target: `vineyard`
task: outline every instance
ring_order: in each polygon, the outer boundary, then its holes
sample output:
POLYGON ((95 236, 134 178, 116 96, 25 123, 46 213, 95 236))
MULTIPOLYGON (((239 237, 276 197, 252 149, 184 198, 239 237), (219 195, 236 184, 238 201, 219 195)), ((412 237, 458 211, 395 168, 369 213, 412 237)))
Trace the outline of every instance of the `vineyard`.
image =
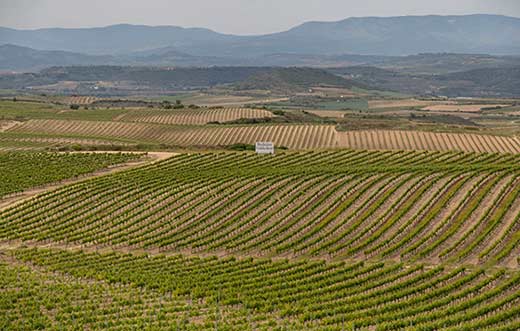
POLYGON ((8 132, 25 133, 36 133, 85 136, 99 138, 127 139, 139 142, 160 143, 186 147, 207 146, 224 146, 239 143, 253 144, 257 141, 271 140, 278 146, 283 146, 295 149, 330 148, 336 147, 336 132, 333 126, 317 125, 292 125, 264 126, 190 127, 136 123, 113 122, 75 121, 43 120, 32 120, 11 129, 8 132))
POLYGON ((502 269, 486 271, 481 269, 434 267, 415 265, 375 263, 329 263, 313 261, 263 260, 224 258, 189 258, 181 256, 140 256, 116 253, 88 253, 43 249, 17 249, 4 258, 14 266, 0 263, 0 283, 3 289, 0 307, 0 325, 12 329, 60 329, 117 330, 131 329, 164 330, 437 330, 517 330, 520 326, 520 274, 502 269), (27 316, 24 320, 9 320, 20 314, 27 316))
POLYGON ((520 155, 474 154, 447 152, 322 152, 290 153, 264 158, 250 154, 222 153, 183 154, 148 167, 95 179, 53 191, 0 213, 0 238, 12 240, 37 241, 152 249, 167 251, 264 256, 309 256, 331 260, 363 260, 368 258, 409 261, 485 264, 492 263, 515 267, 520 249, 520 155))
POLYGON ((96 97, 86 96, 71 96, 73 97, 68 97, 64 99, 64 102, 68 104, 81 105, 88 105, 98 100, 96 97))
POLYGON ((17 148, 30 150, 41 149, 47 149, 58 148, 62 146, 78 145, 95 146, 102 146, 111 147, 115 146, 128 147, 132 145, 132 144, 126 142, 111 140, 96 139, 90 138, 60 137, 59 135, 53 136, 33 134, 4 134, 0 136, 0 149, 5 146, 6 151, 13 150, 17 148))
MULTIPOLYGON (((520 29, 520 18, 488 14, 456 16, 353 17, 334 22, 304 22, 289 30, 267 35, 223 34, 204 28, 135 25, 123 16, 134 13, 120 0, 118 6, 98 6, 105 21, 116 14, 124 23, 100 27, 23 30, 0 27, 0 63, 0 331, 520 331, 520 55, 452 54, 449 49, 491 49, 506 54, 520 49, 507 34, 520 29)), ((31 27, 30 16, 47 21, 50 12, 79 23, 93 15, 53 3, 29 6, 30 1, 21 1, 10 19, 31 27)), ((192 4, 238 26, 243 18, 233 21, 239 3, 258 12, 257 18, 268 24, 273 5, 260 1, 236 1, 234 6, 192 4)), ((182 1, 166 1, 155 7, 151 0, 142 7, 142 15, 175 17, 190 12, 182 1)), ((309 1, 310 7, 331 10, 324 1, 309 1)), ((295 8, 275 13, 290 18, 295 8)))
POLYGON ((224 146, 240 143, 253 144, 257 141, 272 141, 277 145, 299 150, 343 148, 365 150, 409 150, 456 151, 487 153, 520 153, 520 138, 461 133, 442 133, 415 131, 379 130, 338 132, 332 125, 268 125, 246 126, 180 126, 139 123, 96 121, 40 120, 31 120, 6 130, 10 133, 37 134, 68 136, 86 139, 107 139, 128 140, 125 142, 134 142, 157 143, 183 147, 199 147, 224 146))
POLYGON ((211 123, 222 123, 242 119, 257 119, 270 118, 274 116, 272 112, 259 109, 236 108, 214 109, 210 109, 170 110, 137 110, 126 114, 118 119, 122 121, 152 123, 178 125, 201 125, 211 123))
POLYGON ((129 161, 137 158, 139 156, 132 154, 74 154, 30 153, 0 153, 0 197, 10 194, 22 191, 29 188, 92 172, 113 165, 129 161))
POLYGON ((338 145, 344 148, 359 149, 382 150, 416 150, 447 151, 451 150, 482 153, 520 153, 520 137, 505 137, 463 133, 440 133, 420 131, 375 130, 372 131, 360 131, 338 132, 338 145))
MULTIPOLYGON (((408 151, 342 151, 285 152, 270 156, 232 152, 183 153, 161 161, 52 189, 0 211, 0 330, 47 329, 132 330, 517 330, 520 326, 520 277, 518 259, 520 252, 520 154, 408 151)), ((93 157, 81 154, 65 155, 49 154, 38 158, 43 160, 64 157, 93 157)), ((26 159, 12 160, 10 169, 19 164, 32 164, 29 153, 26 159)))

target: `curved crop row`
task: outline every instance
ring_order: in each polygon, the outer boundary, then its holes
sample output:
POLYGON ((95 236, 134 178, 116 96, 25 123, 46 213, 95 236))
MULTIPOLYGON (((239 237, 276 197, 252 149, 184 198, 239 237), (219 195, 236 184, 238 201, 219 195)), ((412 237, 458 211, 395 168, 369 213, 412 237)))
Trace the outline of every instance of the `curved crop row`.
POLYGON ((7 286, 3 289, 0 323, 11 327, 21 310, 32 317, 26 320, 48 328, 58 324, 65 328, 72 326, 93 329, 117 330, 124 328, 125 324, 160 330, 170 330, 172 326, 201 330, 301 329, 310 330, 456 330, 515 330, 520 316, 520 273, 500 269, 492 270, 436 267, 428 268, 422 265, 409 266, 399 263, 329 263, 314 261, 263 260, 207 257, 161 256, 141 256, 117 253, 89 253, 42 249, 17 249, 12 254, 17 264, 29 263, 38 268, 32 274, 26 269, 0 265, 1 280, 7 286), (46 309, 39 309, 40 305, 37 301, 44 302, 46 309))
POLYGON ((520 153, 520 143, 516 138, 507 137, 461 133, 440 133, 421 131, 373 130, 369 131, 358 131, 338 132, 338 146, 345 148, 378 150, 389 149, 393 150, 397 149, 402 150, 455 150, 467 152, 490 153, 496 152, 503 153, 520 153))
POLYGON ((339 260, 373 258, 416 260, 485 263, 499 260, 510 264, 519 249, 517 223, 520 200, 520 156, 429 152, 389 152, 345 151, 289 153, 267 156, 244 153, 203 153, 181 154, 160 163, 68 186, 40 196, 0 213, 0 238, 158 249, 165 251, 214 252, 241 254, 297 256, 312 256, 339 260))
POLYGON ((211 123, 221 123, 233 121, 241 119, 259 119, 270 118, 274 116, 272 112, 261 109, 237 108, 216 108, 214 109, 210 108, 208 109, 167 110, 137 110, 128 113, 117 119, 121 121, 151 123, 177 125, 201 125, 211 123))
POLYGON ((28 153, 12 152, 4 153, 0 152, 0 198, 8 194, 19 192, 32 187, 54 182, 92 172, 118 163, 122 163, 140 157, 139 155, 133 154, 116 154, 94 153, 90 154, 86 153, 78 154, 52 153, 28 153))

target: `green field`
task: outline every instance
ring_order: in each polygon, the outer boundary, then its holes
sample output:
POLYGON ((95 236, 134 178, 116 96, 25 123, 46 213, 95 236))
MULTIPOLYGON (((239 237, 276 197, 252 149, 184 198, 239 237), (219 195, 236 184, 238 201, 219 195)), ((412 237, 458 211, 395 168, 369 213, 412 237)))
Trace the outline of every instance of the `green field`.
MULTIPOLYGON (((0 211, 0 283, 2 288, 0 328, 4 330, 50 329, 129 330, 518 330, 520 319, 520 275, 518 268, 520 245, 520 155, 505 154, 484 154, 453 152, 403 152, 332 151, 326 152, 285 152, 272 157, 238 152, 183 153, 157 163, 68 185, 41 194, 22 203, 0 211)), ((129 155, 37 155, 43 165, 31 161, 37 154, 15 154, 7 169, 19 168, 19 174, 33 174, 31 166, 45 169, 50 176, 67 162, 82 163, 97 157, 97 166, 128 160, 129 155)), ((37 183, 12 183, 14 188, 37 183)))
POLYGON ((108 109, 104 108, 92 108, 86 109, 82 107, 76 110, 71 110, 68 106, 55 104, 44 102, 35 102, 4 100, 0 100, 0 120, 19 120, 21 121, 31 119, 53 119, 76 120, 105 121, 109 121, 118 116, 127 112, 128 110, 117 108, 112 108, 108 109))
POLYGON ((0 264, 0 283, 3 289, 0 324, 5 329, 63 329, 116 330, 136 328, 150 330, 393 330, 401 329, 418 330, 513 330, 518 327, 519 306, 512 304, 519 300, 520 293, 514 290, 520 285, 520 274, 501 269, 486 271, 476 268, 451 268, 416 265, 372 263, 329 263, 313 261, 262 260, 225 258, 189 258, 181 256, 139 256, 114 252, 101 254, 42 249, 18 249, 10 253, 17 264, 31 263, 33 268, 0 264), (28 317, 22 321, 15 318, 20 313, 28 317))
MULTIPOLYGON (((380 97, 369 91, 347 98, 322 97, 332 92, 342 96, 343 90, 314 95, 304 92, 286 100, 268 104, 268 95, 254 96, 278 112, 227 107, 174 110, 163 109, 160 105, 134 102, 135 108, 83 106, 76 110, 56 104, 63 96, 34 96, 35 101, 0 100, 0 330, 110 330, 114 331, 151 330, 295 331, 398 330, 423 331, 520 330, 520 163, 518 125, 514 107, 474 114, 439 114, 403 107, 369 110, 367 100, 380 97), (260 155, 247 151, 233 151, 230 146, 252 150, 256 141, 271 141, 277 146, 276 155, 260 155), (322 118, 309 111, 345 110, 342 118, 322 118), (59 153, 55 152, 109 150, 114 153, 59 153), (150 152, 147 157, 118 151, 142 150, 150 152), (101 171, 119 164, 123 169, 101 171)), ((186 95, 154 98, 156 100, 240 101, 254 97, 224 95, 186 95)), ((117 100, 103 99, 103 105, 120 105, 117 100)))
POLYGON ((17 152, 4 153, 0 152, 0 181, 2 184, 0 187, 0 197, 5 195, 22 191, 29 188, 92 172, 106 167, 138 158, 138 156, 133 154, 79 154, 35 153, 15 153, 17 152))

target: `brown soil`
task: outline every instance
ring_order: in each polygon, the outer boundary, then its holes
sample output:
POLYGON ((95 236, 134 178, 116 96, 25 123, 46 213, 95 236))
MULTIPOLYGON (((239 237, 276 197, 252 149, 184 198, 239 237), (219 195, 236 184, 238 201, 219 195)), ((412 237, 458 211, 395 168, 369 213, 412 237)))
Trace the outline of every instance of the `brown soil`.
MULTIPOLYGON (((435 105, 439 104, 439 101, 418 100, 416 99, 403 99, 401 100, 372 100, 368 102, 369 108, 373 109, 382 108, 388 108, 409 107, 413 107, 426 106, 435 105)), ((446 101, 441 103, 443 105, 451 102, 446 101)))
POLYGON ((13 121, 0 121, 0 132, 4 132, 17 125, 23 122, 13 121))

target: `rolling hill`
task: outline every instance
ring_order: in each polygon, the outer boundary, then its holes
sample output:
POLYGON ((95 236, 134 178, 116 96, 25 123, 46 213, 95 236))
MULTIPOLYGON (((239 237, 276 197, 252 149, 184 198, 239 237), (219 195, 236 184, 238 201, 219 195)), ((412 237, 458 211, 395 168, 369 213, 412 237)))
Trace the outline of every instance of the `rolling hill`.
POLYGON ((15 70, 29 70, 34 71, 52 66, 63 65, 88 65, 114 64, 118 61, 113 56, 89 55, 78 53, 63 51, 44 51, 10 44, 0 45, 0 70, 15 70))
MULTIPOLYGON (((101 82, 127 82, 133 91, 137 87, 168 89, 181 89, 186 88, 190 89, 211 87, 224 84, 246 89, 268 89, 278 91, 301 91, 314 86, 323 85, 344 87, 363 86, 321 69, 309 68, 244 67, 177 68, 157 67, 107 66, 71 66, 67 67, 52 67, 37 73, 31 73, 11 75, 0 75, 0 88, 6 88, 21 89, 72 81, 81 84, 87 84, 89 89, 101 82)), ((110 89, 104 87, 96 90, 97 94, 110 89)))

